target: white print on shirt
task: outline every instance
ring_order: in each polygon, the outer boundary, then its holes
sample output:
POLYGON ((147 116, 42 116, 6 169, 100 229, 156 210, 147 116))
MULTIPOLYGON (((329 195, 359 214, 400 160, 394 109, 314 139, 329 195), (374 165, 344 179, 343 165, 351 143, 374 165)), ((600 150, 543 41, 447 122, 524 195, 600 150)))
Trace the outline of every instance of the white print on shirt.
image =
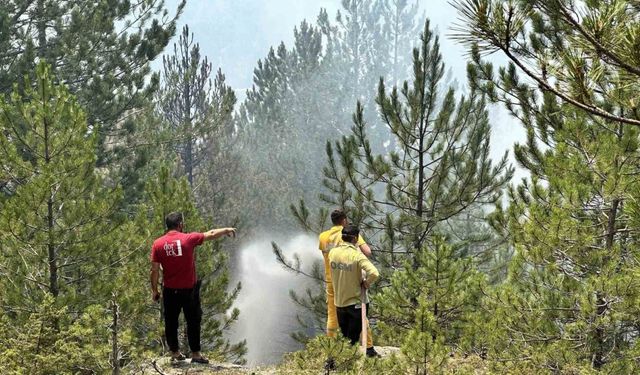
POLYGON ((182 256, 182 253, 181 240, 176 240, 175 242, 175 246, 174 248, 174 243, 165 242, 164 247, 163 247, 166 253, 166 256, 172 256, 176 257, 178 256, 182 256))

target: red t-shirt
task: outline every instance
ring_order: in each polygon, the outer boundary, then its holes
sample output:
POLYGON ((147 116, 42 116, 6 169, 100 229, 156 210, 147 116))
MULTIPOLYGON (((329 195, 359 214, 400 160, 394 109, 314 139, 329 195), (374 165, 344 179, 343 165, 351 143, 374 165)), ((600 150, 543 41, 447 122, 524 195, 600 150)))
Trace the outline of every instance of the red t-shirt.
POLYGON ((152 247, 151 256, 151 261, 156 262, 161 264, 163 269, 163 282, 165 287, 179 289, 183 289, 192 288, 196 282, 196 275, 194 251, 195 247, 203 243, 204 238, 204 234, 195 232, 191 233, 183 233, 173 230, 171 230, 161 237, 155 240, 152 247))

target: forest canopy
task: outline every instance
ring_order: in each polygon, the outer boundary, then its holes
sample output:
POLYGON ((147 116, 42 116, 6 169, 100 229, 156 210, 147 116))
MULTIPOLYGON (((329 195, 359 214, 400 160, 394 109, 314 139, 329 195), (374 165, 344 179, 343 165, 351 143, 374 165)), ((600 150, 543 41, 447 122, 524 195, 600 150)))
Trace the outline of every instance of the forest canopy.
MULTIPOLYGON (((152 241, 166 233, 165 216, 181 211, 185 232, 205 232, 211 228, 235 227, 240 238, 205 242, 195 254, 201 299, 202 351, 214 361, 246 364, 248 350, 262 350, 233 335, 244 313, 236 304, 243 291, 235 264, 243 244, 258 240, 273 248, 270 258, 291 275, 308 281, 291 287, 286 323, 297 350, 273 361, 274 372, 415 373, 634 373, 640 371, 640 260, 636 241, 640 232, 640 118, 638 98, 640 79, 640 5, 623 0, 587 1, 455 0, 448 4, 458 17, 446 31, 435 28, 430 8, 412 0, 341 0, 336 13, 318 8, 314 20, 295 20, 290 42, 273 45, 254 65, 251 88, 240 90, 202 45, 206 37, 184 21, 184 0, 170 7, 162 1, 9 1, 0 8, 0 343, 1 374, 141 373, 160 357, 171 355, 163 325, 165 308, 148 287, 152 241), (371 303, 367 311, 374 347, 393 347, 395 354, 369 359, 341 338, 327 337, 327 278, 317 246, 287 256, 275 234, 305 233, 313 238, 332 227, 330 212, 339 208, 362 233, 381 279, 368 290, 371 303), (466 80, 453 80, 442 42, 447 37, 465 49, 466 80), (524 137, 497 154, 498 120, 524 132, 524 137), (526 177, 515 181, 516 167, 526 177)), ((181 351, 189 352, 188 334, 180 332, 181 351)))

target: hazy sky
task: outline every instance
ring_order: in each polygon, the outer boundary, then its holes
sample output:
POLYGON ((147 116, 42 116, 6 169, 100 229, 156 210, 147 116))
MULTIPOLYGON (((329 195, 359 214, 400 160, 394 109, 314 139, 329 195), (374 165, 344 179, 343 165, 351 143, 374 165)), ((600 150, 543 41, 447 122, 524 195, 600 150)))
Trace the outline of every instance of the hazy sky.
MULTIPOLYGON (((202 54, 208 57, 216 70, 219 66, 227 76, 227 81, 236 91, 240 99, 244 98, 244 91, 251 86, 254 67, 259 59, 264 58, 272 46, 276 46, 282 41, 289 46, 293 40, 293 28, 305 19, 314 23, 321 8, 326 8, 333 21, 337 10, 341 8, 341 0, 187 0, 187 5, 179 21, 178 31, 182 30, 183 25, 188 24, 196 42, 200 44, 202 54)), ((419 0, 420 6, 440 34, 441 48, 446 66, 450 68, 455 78, 461 83, 466 83, 466 61, 464 48, 449 38, 452 25, 457 22, 457 11, 449 4, 449 0, 419 0)), ((495 107, 490 110, 492 122, 492 149, 491 156, 495 159, 511 148, 514 142, 524 140, 524 129, 501 108, 495 107)), ((179 0, 167 0, 167 6, 174 10, 179 0)), ((498 56, 493 58, 494 62, 502 63, 506 61, 498 56)), ((515 177, 519 180, 525 174, 519 170, 515 177)), ((154 65, 154 69, 160 69, 160 58, 154 65)), ((172 51, 173 41, 167 50, 172 51)))
MULTIPOLYGON (((341 0, 188 0, 179 24, 179 31, 186 22, 194 34, 195 40, 200 44, 202 53, 208 57, 215 67, 221 67, 234 89, 244 89, 250 87, 254 68, 258 59, 263 58, 271 46, 276 46, 283 40, 288 46, 293 40, 293 28, 305 19, 314 23, 321 8, 326 8, 333 21, 337 10, 341 8, 341 0)), ((421 7, 439 30, 442 38, 443 52, 447 66, 451 67, 457 77, 462 80, 465 75, 465 63, 462 47, 452 42, 446 37, 451 23, 456 17, 456 10, 448 4, 448 0, 419 0, 421 7)), ((175 8, 178 0, 167 0, 168 7, 175 8)))

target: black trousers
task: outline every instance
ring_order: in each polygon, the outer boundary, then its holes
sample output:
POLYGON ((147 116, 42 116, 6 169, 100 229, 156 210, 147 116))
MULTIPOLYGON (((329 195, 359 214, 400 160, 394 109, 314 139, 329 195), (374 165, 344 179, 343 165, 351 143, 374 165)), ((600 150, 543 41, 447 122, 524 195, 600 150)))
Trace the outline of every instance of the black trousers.
MULTIPOLYGON (((336 307, 338 324, 343 335, 344 336, 349 339, 352 345, 359 342, 362 329, 362 321, 360 305, 349 305, 351 306, 340 307, 336 307)), ((369 304, 366 304, 368 311, 369 304)))
POLYGON ((198 281, 194 287, 189 289, 181 289, 163 288, 163 295, 165 331, 166 338, 169 349, 173 352, 179 351, 178 331, 179 323, 179 313, 183 311, 187 324, 187 335, 190 349, 193 353, 200 351, 200 336, 202 311, 200 301, 200 281, 198 281))

